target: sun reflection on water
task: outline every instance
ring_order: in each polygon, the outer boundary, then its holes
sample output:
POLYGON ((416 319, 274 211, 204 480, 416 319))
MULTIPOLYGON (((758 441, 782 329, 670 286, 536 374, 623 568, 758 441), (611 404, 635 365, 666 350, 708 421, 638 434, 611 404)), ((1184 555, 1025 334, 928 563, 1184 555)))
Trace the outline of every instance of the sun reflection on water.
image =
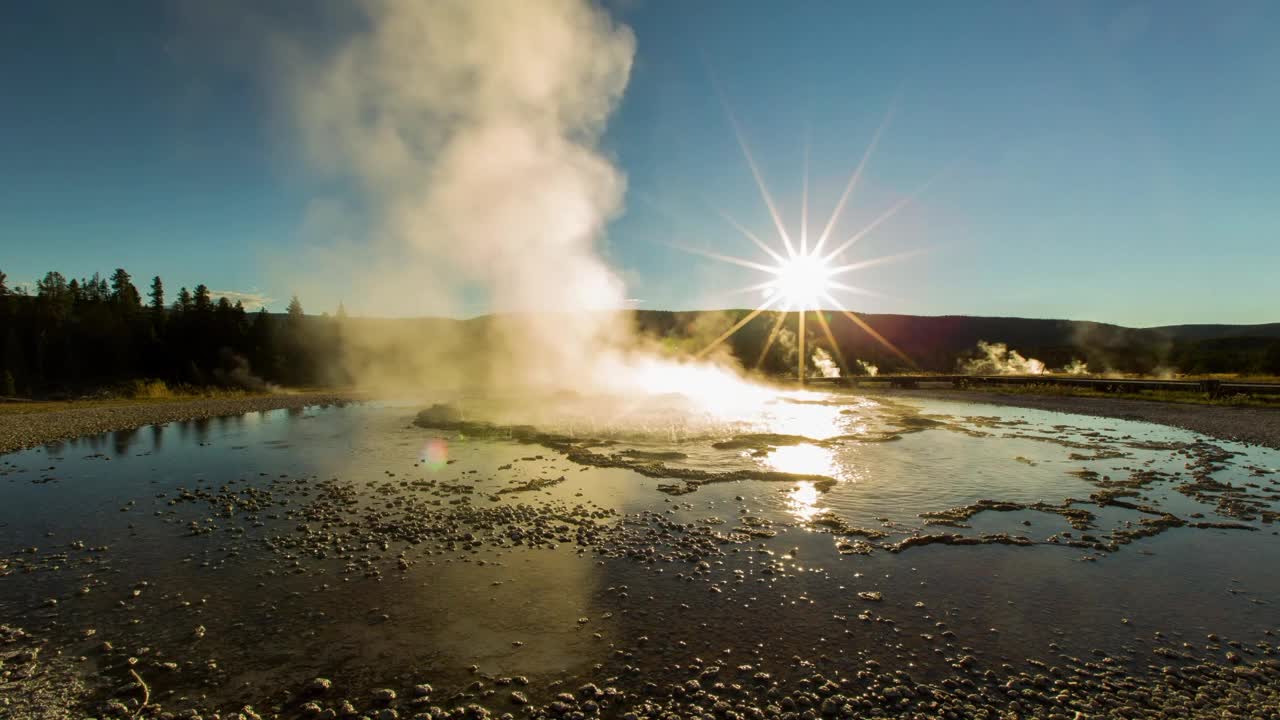
MULTIPOLYGON (((811 444, 777 447, 762 458, 764 464, 773 470, 800 475, 819 475, 842 480, 844 475, 835 461, 834 453, 831 449, 811 444)), ((814 481, 799 480, 786 493, 785 502, 787 510, 801 522, 808 523, 827 509, 820 504, 822 495, 814 481)))
POLYGON ((797 481, 796 486, 787 492, 787 509, 802 522, 810 521, 824 510, 818 506, 820 494, 812 481, 797 481))
POLYGON ((833 450, 810 444, 801 444, 775 448, 764 457, 764 461, 771 469, 786 473, 808 475, 821 475, 839 479, 838 469, 835 462, 833 450))

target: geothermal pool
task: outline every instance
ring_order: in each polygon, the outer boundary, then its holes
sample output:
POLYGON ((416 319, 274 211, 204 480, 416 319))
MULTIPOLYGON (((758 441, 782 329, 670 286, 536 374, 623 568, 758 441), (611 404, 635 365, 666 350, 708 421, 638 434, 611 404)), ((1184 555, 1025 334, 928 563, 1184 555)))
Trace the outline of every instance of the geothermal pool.
POLYGON ((1216 716, 1230 703, 1266 710, 1280 687, 1273 652, 1280 621, 1280 454, 1148 424, 954 402, 888 399, 839 393, 763 391, 707 404, 674 396, 605 402, 568 396, 519 402, 456 398, 419 415, 424 405, 369 404, 264 413, 116 433, 0 456, 0 617, 9 691, 75 687, 86 711, 111 717, 191 710, 303 716, 456 714, 651 715, 852 714, 1083 717, 1161 709, 1216 716))

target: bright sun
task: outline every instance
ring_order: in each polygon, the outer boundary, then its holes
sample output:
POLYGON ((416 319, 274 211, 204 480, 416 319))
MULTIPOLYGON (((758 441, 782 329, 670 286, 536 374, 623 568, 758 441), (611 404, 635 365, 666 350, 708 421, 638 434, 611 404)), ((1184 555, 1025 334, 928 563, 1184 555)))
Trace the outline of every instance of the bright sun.
POLYGON ((767 287, 771 294, 779 294, 786 305, 797 310, 811 310, 817 308, 821 298, 832 290, 830 280, 834 269, 818 255, 810 255, 799 255, 777 267, 777 278, 767 287))
POLYGON ((769 278, 740 290, 764 293, 764 301, 697 354, 703 357, 766 310, 779 311, 756 365, 757 369, 776 338, 788 314, 796 311, 798 346, 798 379, 804 383, 807 359, 805 351, 807 315, 813 314, 842 369, 845 364, 824 309, 833 309, 897 355, 910 367, 916 367, 914 362, 832 294, 838 291, 870 295, 878 294, 841 281, 844 275, 916 254, 908 252, 836 265, 837 261, 859 241, 899 212, 932 183, 932 178, 908 196, 903 197, 834 248, 826 248, 836 225, 892 113, 887 114, 850 177, 823 230, 811 238, 808 225, 808 150, 806 146, 799 233, 794 242, 754 160, 736 120, 726 104, 725 108, 741 150, 775 226, 782 247, 774 248, 721 210, 720 215, 762 251, 773 262, 752 260, 689 247, 683 250, 764 273, 769 278))

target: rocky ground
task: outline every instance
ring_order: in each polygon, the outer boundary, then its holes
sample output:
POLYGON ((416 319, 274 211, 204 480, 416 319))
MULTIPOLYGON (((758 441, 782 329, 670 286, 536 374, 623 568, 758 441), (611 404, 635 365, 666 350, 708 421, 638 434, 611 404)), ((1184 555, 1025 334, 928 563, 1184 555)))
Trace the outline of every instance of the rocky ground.
POLYGON ((1273 448, 1280 448, 1280 409, 1261 407, 1189 404, 1127 399, 1015 394, 983 389, 950 389, 944 388, 892 389, 874 389, 876 396, 911 398, 924 398, 982 403, 1147 422, 1182 428, 1216 438, 1273 448))
POLYGON ((22 720, 38 718, 42 720, 67 720, 80 717, 77 712, 87 692, 75 666, 63 658, 41 653, 47 644, 43 639, 30 635, 20 628, 0 624, 0 717, 22 720))
POLYGON ((95 434, 178 421, 237 415, 260 411, 345 403, 351 400, 351 395, 342 393, 279 393, 270 395, 226 398, 201 398, 178 401, 167 400, 154 402, 127 401, 117 405, 102 405, 28 413, 0 414, 0 454, 6 453, 58 440, 64 440, 95 434))
MULTIPOLYGON (((729 720, 848 718, 1050 718, 1275 718, 1280 711, 1280 667, 1274 643, 1156 632, 1147 646, 1114 653, 1099 649, 1082 657, 1051 643, 1040 656, 1002 663, 965 644, 966 631, 940 612, 922 646, 931 647, 943 672, 926 677, 908 652, 895 662, 821 646, 788 657, 750 647, 703 653, 692 650, 699 632, 694 626, 673 629, 690 642, 650 643, 648 636, 630 638, 585 677, 554 679, 487 673, 473 666, 463 680, 411 673, 398 682, 369 686, 320 675, 277 690, 248 705, 203 704, 198 694, 163 692, 174 684, 215 687, 227 683, 224 665, 201 647, 219 630, 203 619, 173 644, 142 631, 95 633, 93 690, 65 684, 69 659, 19 628, 0 627, 0 697, 9 717, 26 719, 74 717, 247 720, 273 718, 401 720, 508 718, 714 718, 729 720)), ((473 507, 466 486, 389 479, 374 488, 380 503, 364 503, 346 482, 321 482, 309 492, 288 478, 264 488, 188 490, 162 499, 169 506, 190 507, 207 521, 190 523, 189 536, 241 537, 274 507, 292 506, 285 524, 261 538, 282 570, 333 582, 378 583, 408 572, 419 563, 494 557, 486 553, 571 552, 666 573, 694 586, 678 591, 734 594, 748 578, 729 568, 759 540, 744 530, 691 527, 653 512, 622 516, 581 504, 542 503, 473 507), (446 507, 426 498, 451 498, 446 507)), ((881 592, 851 593, 837 620, 849 626, 845 640, 898 631, 881 592)), ((53 573, 102 548, 72 548, 42 562, 40 552, 9 560, 9 571, 53 573)), ((613 616, 644 615, 655 601, 617 585, 613 612, 577 621, 589 631, 613 616)), ((121 613, 142 615, 138 604, 157 594, 170 606, 181 597, 180 589, 138 581, 119 603, 121 613)), ((84 625, 74 597, 46 599, 48 618, 84 625)), ((770 558, 750 574, 787 575, 786 563, 770 558)), ((120 591, 115 582, 99 580, 92 593, 120 591)), ((232 540, 231 557, 255 543, 232 540)))

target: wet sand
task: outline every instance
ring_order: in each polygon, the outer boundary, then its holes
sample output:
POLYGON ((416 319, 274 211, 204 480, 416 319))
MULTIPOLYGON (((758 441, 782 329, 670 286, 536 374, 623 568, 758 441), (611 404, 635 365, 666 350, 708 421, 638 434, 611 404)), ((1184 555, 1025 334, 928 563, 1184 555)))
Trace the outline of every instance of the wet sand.
POLYGON ((1272 448, 1280 448, 1280 409, 1257 407, 1188 404, 1128 399, 1015 394, 983 390, 959 390, 943 388, 924 388, 920 389, 878 389, 869 394, 887 397, 932 399, 993 404, 1049 411, 1154 423, 1185 429, 1215 438, 1272 448))
POLYGON ((0 415, 0 454, 7 453, 60 440, 67 440, 89 435, 178 421, 230 416, 262 411, 344 403, 353 400, 349 393, 326 392, 278 394, 235 398, 197 398, 179 401, 165 400, 152 403, 124 400, 119 404, 0 415))

